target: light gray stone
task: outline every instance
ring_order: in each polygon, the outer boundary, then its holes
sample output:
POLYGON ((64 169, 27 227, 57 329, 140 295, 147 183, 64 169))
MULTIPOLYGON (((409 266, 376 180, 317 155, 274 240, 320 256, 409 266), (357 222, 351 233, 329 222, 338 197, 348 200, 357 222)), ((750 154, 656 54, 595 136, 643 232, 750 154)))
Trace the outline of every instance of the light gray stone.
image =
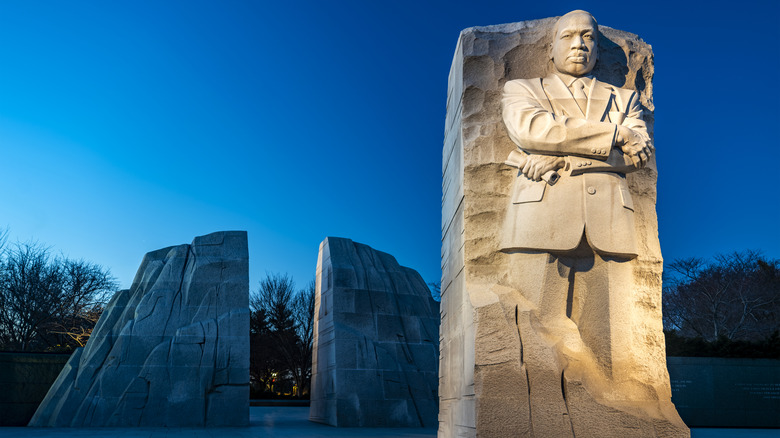
POLYGON ((430 290, 416 271, 400 266, 392 256, 347 239, 328 237, 320 246, 317 270, 310 420, 343 427, 433 427, 437 426, 438 304, 431 297, 430 290))
POLYGON ((686 437, 690 434, 674 409, 666 366, 661 319, 661 258, 655 209, 657 175, 653 153, 652 49, 635 35, 600 25, 580 11, 563 21, 554 41, 555 18, 467 29, 461 33, 450 72, 443 154, 441 347, 439 437, 453 437, 686 437), (579 95, 574 85, 584 82, 589 94, 579 95), (546 176, 548 171, 557 171, 558 181, 546 176))
POLYGON ((249 359, 248 254, 246 231, 213 233, 195 238, 191 244, 161 249, 146 254, 130 289, 117 292, 108 305, 85 348, 76 350, 28 425, 57 427, 144 426, 186 427, 191 426, 247 426, 249 419, 249 359))

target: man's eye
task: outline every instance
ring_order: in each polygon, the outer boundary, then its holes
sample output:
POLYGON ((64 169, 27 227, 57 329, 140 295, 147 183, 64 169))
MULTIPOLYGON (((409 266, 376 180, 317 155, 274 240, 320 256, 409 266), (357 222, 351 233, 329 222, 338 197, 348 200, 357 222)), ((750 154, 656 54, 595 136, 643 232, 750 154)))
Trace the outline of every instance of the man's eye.
POLYGON ((593 40, 594 38, 595 37, 591 34, 585 34, 584 37, 586 39, 593 40))
POLYGON ((571 34, 567 33, 563 33, 565 34, 561 34, 561 39, 566 39, 571 37, 571 34))

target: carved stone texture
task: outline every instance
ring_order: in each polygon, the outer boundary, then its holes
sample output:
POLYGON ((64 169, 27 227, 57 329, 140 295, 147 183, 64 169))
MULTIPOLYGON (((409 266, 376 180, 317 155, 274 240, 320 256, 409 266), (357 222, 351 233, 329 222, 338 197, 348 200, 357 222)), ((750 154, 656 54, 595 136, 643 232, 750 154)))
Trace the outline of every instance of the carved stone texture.
POLYGON ((75 351, 30 422, 30 426, 76 427, 103 426, 247 426, 249 419, 249 372, 248 249, 246 231, 215 233, 195 238, 191 245, 174 246, 147 253, 143 260, 130 289, 117 292, 106 308, 85 347, 75 351))
POLYGON ((320 245, 316 276, 315 315, 310 420, 335 426, 354 427, 437 427, 438 307, 421 276, 412 269, 400 266, 392 256, 348 239, 328 237, 320 245))
MULTIPOLYGON (((652 48, 633 34, 600 26, 599 59, 582 95, 560 82, 547 89, 544 82, 557 68, 550 59, 555 17, 541 20, 466 29, 460 35, 450 73, 443 154, 441 348, 439 438, 454 437, 689 437, 689 432, 673 407, 665 357, 661 312, 661 258, 655 208, 657 174, 654 157, 631 173, 624 168, 633 164, 610 144, 572 153, 566 149, 573 135, 612 143, 618 124, 653 138, 652 48), (533 181, 517 169, 527 153, 562 157, 556 181, 533 181), (620 221, 622 235, 615 239, 608 229, 609 220, 620 221), (551 201, 565 197, 571 202, 550 211, 551 201), (590 108, 601 105, 604 114, 590 114, 590 108), (532 138, 547 128, 550 137, 532 138), (509 127, 502 119, 502 97, 509 127), (604 94, 605 101, 596 102, 597 93, 604 94), (600 267, 592 270, 587 257, 600 267), (604 164, 624 167, 605 170, 604 164), (559 110, 564 101, 568 114, 559 110)), ((585 76, 590 68, 579 59, 585 70, 573 72, 573 77, 585 76)))

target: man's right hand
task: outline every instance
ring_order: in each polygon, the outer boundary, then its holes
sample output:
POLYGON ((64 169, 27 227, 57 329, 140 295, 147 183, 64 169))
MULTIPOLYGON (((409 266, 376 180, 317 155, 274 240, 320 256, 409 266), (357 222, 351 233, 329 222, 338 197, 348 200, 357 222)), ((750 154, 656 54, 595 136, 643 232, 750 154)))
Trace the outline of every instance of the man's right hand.
POLYGON ((648 140, 631 129, 618 124, 616 136, 616 146, 621 148, 624 154, 628 155, 636 168, 643 168, 648 162, 654 151, 653 147, 648 140))
POLYGON ((535 154, 528 154, 526 160, 521 169, 522 173, 527 177, 535 181, 540 181, 545 174, 549 171, 554 171, 563 168, 565 165, 564 157, 539 155, 535 154))

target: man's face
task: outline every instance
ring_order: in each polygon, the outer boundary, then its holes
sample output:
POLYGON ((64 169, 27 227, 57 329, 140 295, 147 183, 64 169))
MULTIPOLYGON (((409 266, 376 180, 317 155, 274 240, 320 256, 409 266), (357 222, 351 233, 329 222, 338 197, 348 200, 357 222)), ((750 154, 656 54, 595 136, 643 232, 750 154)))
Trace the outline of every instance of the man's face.
POLYGON ((551 55, 555 66, 559 72, 578 77, 589 74, 597 61, 597 30, 594 23, 589 15, 584 13, 577 13, 562 17, 558 24, 558 28, 554 38, 551 55))

